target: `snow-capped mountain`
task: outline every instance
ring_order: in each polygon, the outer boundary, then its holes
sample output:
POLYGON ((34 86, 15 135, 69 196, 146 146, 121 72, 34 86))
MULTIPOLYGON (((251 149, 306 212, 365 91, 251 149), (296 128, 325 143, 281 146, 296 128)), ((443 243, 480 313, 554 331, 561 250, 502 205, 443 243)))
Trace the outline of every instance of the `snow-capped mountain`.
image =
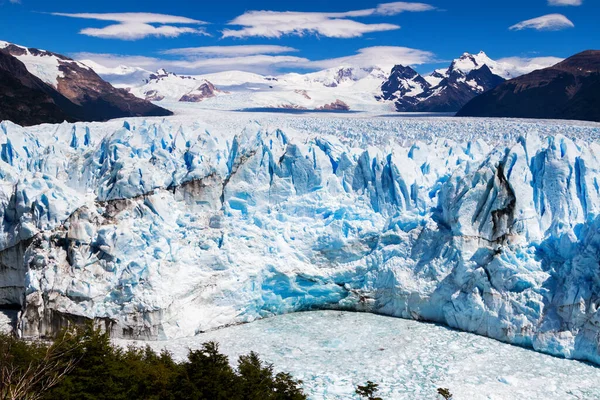
POLYGON ((381 88, 384 98, 390 98, 413 97, 424 92, 430 88, 431 84, 410 67, 405 67, 401 65, 398 65, 393 68, 389 77, 382 85, 381 88))
POLYGON ((190 76, 180 75, 166 71, 165 69, 160 69, 155 73, 150 74, 141 85, 131 87, 130 91, 135 95, 146 100, 153 101, 161 101, 163 100, 189 102, 199 102, 216 96, 222 93, 209 81, 190 76))
POLYGON ((350 110, 356 110, 385 112, 394 110, 403 111, 457 111, 470 99, 503 81, 529 71, 527 66, 513 64, 507 61, 498 62, 489 58, 483 51, 477 54, 465 53, 445 69, 439 69, 423 77, 409 66, 396 66, 392 71, 379 67, 358 67, 347 65, 304 74, 292 73, 276 76, 267 76, 239 71, 230 71, 194 76, 180 76, 166 71, 151 73, 143 69, 126 67, 107 68, 90 61, 84 62, 106 79, 144 99, 171 102, 183 99, 203 99, 203 106, 226 109, 269 108, 284 108, 310 110, 318 110, 337 103, 345 103, 350 110), (202 93, 211 93, 211 87, 218 88, 221 92, 215 92, 218 96, 205 97, 202 93), (207 83, 202 89, 193 79, 207 83), (194 90, 197 95, 187 95, 194 90))
MULTIPOLYGON (((171 115, 169 111, 138 98, 123 90, 117 89, 97 75, 93 69, 82 63, 59 54, 33 48, 29 48, 5 42, 0 41, 0 50, 23 63, 28 72, 40 80, 68 100, 69 104, 62 104, 58 106, 73 120, 105 120, 113 118, 150 115, 171 115)), ((59 102, 63 100, 54 99, 59 102)))
POLYGON ((275 78, 279 81, 285 82, 290 85, 294 84, 304 86, 306 89, 314 87, 336 88, 345 87, 354 87, 357 83, 374 82, 376 83, 386 79, 389 73, 378 67, 364 68, 360 68, 348 66, 340 66, 342 67, 332 68, 316 72, 304 74, 288 74, 275 78))
POLYGON ((114 86, 118 88, 128 88, 140 86, 147 81, 152 72, 142 68, 123 65, 111 68, 110 67, 106 67, 92 60, 80 60, 81 63, 91 68, 103 79, 109 82, 114 86))
POLYGON ((291 73, 278 76, 267 76, 241 71, 231 71, 191 76, 179 75, 163 70, 153 73, 144 70, 121 66, 117 68, 108 68, 91 61, 83 61, 100 75, 120 87, 125 88, 138 97, 153 101, 177 101, 201 98, 210 99, 205 106, 232 109, 257 108, 287 108, 311 110, 326 109, 374 109, 381 110, 391 108, 387 105, 377 102, 375 98, 383 81, 388 77, 389 73, 378 67, 360 68, 345 66, 305 74, 291 73), (212 92, 215 96, 208 95, 212 92))
POLYGON ((511 76, 509 70, 502 64, 497 63, 489 58, 485 53, 481 52, 476 55, 465 53, 459 58, 453 61, 448 69, 435 71, 424 78, 411 68, 399 65, 393 68, 390 78, 381 86, 381 99, 393 101, 397 111, 408 112, 456 112, 471 99, 478 95, 495 87, 511 76))

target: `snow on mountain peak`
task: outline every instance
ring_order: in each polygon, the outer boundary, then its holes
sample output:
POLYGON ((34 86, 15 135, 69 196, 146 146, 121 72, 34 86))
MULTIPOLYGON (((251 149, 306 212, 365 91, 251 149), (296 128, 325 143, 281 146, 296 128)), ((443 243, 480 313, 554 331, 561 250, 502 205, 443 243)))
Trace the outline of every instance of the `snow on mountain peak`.
POLYGON ((130 89, 133 94, 146 100, 155 101, 167 100, 172 101, 195 102, 201 101, 208 98, 215 97, 219 92, 212 83, 204 79, 199 79, 192 76, 178 75, 161 67, 155 74, 150 74, 143 84, 135 86, 130 89))
POLYGON ((74 64, 78 67, 91 70, 89 66, 58 54, 43 50, 34 48, 30 48, 3 41, 0 41, 0 48, 3 49, 23 63, 29 72, 51 86, 57 88, 59 79, 65 77, 64 72, 60 70, 61 65, 70 64, 74 64))
POLYGON ((492 71, 497 63, 491 59, 482 51, 477 54, 473 54, 466 52, 459 58, 454 60, 451 65, 449 69, 449 73, 454 71, 458 71, 466 75, 473 70, 481 68, 483 65, 487 65, 492 71))

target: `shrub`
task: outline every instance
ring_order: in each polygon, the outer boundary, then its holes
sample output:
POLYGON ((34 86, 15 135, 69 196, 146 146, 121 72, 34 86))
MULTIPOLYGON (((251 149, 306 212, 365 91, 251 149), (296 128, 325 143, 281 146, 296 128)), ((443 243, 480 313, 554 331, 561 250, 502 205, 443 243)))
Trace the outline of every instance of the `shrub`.
POLYGON ((438 388, 438 390, 437 391, 440 396, 446 400, 449 400, 453 398, 453 396, 447 388, 438 388))
POLYGON ((378 389, 379 385, 374 383, 370 381, 366 381, 368 382, 363 386, 359 385, 355 391, 356 394, 369 400, 383 400, 379 397, 375 397, 375 393, 380 389, 378 389))
POLYGON ((72 331, 64 331, 54 343, 27 342, 0 334, 0 400, 36 400, 40 399, 87 400, 128 400, 133 399, 156 400, 177 400, 181 399, 200 400, 208 399, 257 400, 302 400, 307 398, 300 387, 301 383, 285 373, 274 374, 272 365, 263 363, 255 353, 240 357, 236 369, 232 368, 227 357, 219 352, 218 344, 211 342, 206 343, 198 350, 189 352, 187 360, 178 363, 174 361, 171 354, 165 351, 156 354, 150 347, 124 349, 112 344, 108 334, 89 326, 72 331))

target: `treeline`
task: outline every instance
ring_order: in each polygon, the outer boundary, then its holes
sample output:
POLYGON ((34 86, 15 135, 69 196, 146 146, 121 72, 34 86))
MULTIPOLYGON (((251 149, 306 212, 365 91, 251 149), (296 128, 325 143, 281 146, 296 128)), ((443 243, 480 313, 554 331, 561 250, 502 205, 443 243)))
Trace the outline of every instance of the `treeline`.
POLYGON ((0 400, 44 400, 48 399, 77 400, 130 400, 134 399, 155 400, 203 399, 252 400, 299 400, 307 399, 301 388, 301 382, 286 373, 274 373, 272 365, 262 362, 254 352, 240 357, 236 368, 232 368, 227 357, 220 352, 217 344, 213 342, 205 343, 200 350, 189 351, 187 360, 177 363, 168 351, 157 353, 149 347, 124 349, 111 343, 109 336, 90 326, 73 331, 65 331, 52 343, 23 341, 0 333, 0 400))

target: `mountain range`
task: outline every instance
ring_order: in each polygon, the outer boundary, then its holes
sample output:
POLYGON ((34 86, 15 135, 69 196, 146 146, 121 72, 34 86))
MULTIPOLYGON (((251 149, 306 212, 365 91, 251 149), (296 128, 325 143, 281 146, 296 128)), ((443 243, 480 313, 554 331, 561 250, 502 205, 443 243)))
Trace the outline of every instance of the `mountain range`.
POLYGON ((507 80, 531 71, 531 67, 519 65, 506 61, 499 62, 491 59, 483 52, 476 54, 465 53, 451 62, 448 68, 436 70, 423 76, 410 66, 398 65, 392 67, 378 66, 368 67, 342 66, 304 74, 292 73, 276 76, 265 76, 248 72, 232 71, 193 76, 176 75, 163 69, 156 72, 146 71, 140 68, 125 66, 109 68, 89 60, 81 61, 95 70, 98 74, 118 87, 125 88, 138 97, 154 101, 202 101, 212 97, 211 104, 229 108, 284 108, 316 110, 338 103, 346 104, 348 109, 370 111, 431 112, 456 112, 471 99, 493 88, 507 80), (185 95, 203 85, 206 95, 189 97, 185 95), (236 96, 220 96, 229 93, 236 96))
POLYGON ((435 70, 423 75, 407 65, 361 67, 342 66, 304 74, 292 73, 276 76, 268 76, 239 71, 229 71, 203 75, 182 75, 160 69, 156 72, 129 66, 107 67, 90 60, 77 61, 59 54, 0 41, 0 117, 24 125, 70 121, 102 121, 114 118, 137 116, 161 116, 173 114, 168 109, 173 102, 203 102, 204 108, 227 109, 277 108, 301 110, 401 112, 444 112, 467 116, 488 116, 577 119, 598 120, 599 51, 590 51, 579 54, 553 66, 532 71, 537 65, 525 65, 507 60, 495 61, 482 52, 475 54, 466 53, 450 62, 448 68, 435 70))

